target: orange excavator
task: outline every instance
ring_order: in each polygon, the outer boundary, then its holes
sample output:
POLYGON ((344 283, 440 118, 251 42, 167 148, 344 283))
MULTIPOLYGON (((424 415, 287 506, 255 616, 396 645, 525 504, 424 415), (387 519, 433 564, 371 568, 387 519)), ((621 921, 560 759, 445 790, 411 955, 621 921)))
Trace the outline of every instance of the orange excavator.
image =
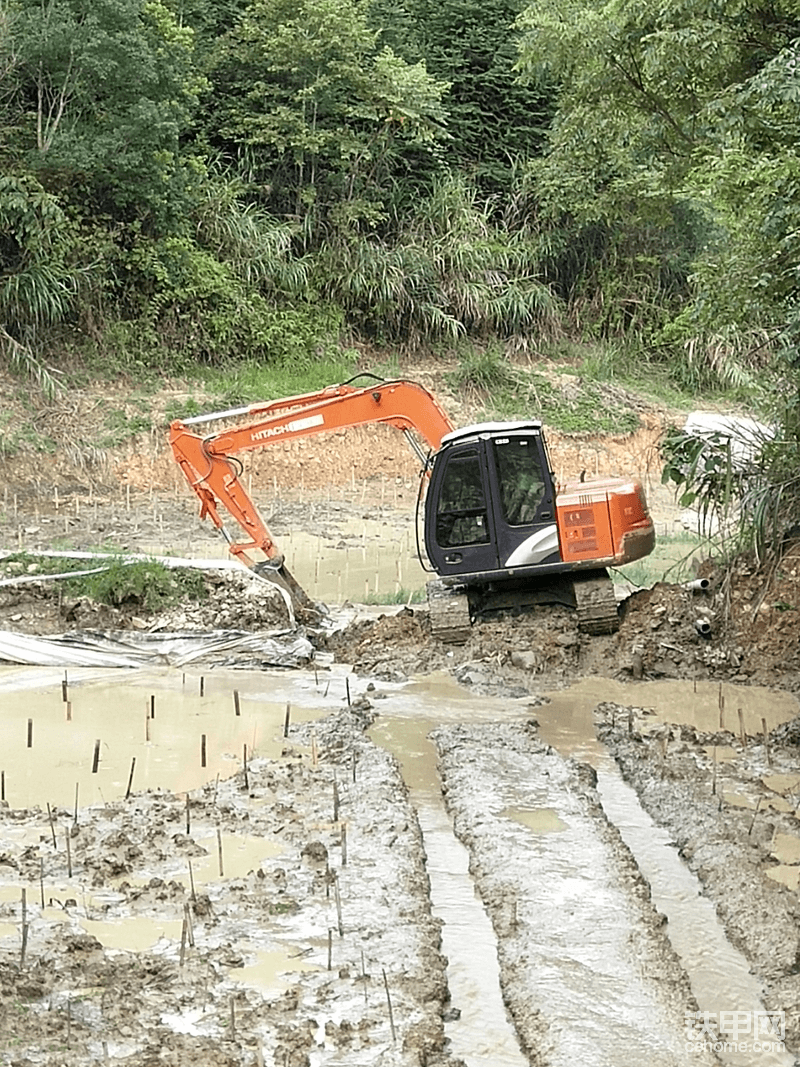
POLYGON ((647 556, 655 545, 654 529, 642 488, 636 481, 612 478, 556 485, 540 421, 488 422, 456 430, 433 396, 419 384, 408 380, 385 381, 363 376, 310 393, 171 422, 169 438, 174 457, 201 502, 200 518, 208 517, 227 539, 232 555, 285 587, 301 615, 315 607, 288 569, 268 529, 242 483, 239 454, 295 438, 358 425, 386 423, 402 431, 420 460, 426 490, 422 523, 428 567, 439 575, 427 587, 432 631, 445 641, 466 641, 472 618, 488 610, 524 608, 534 603, 561 602, 577 609, 580 629, 591 634, 613 632, 619 624, 613 586, 606 569, 647 556), (235 519, 246 537, 236 540, 226 531, 221 506, 235 519), (204 435, 194 428, 223 421, 224 427, 204 435))

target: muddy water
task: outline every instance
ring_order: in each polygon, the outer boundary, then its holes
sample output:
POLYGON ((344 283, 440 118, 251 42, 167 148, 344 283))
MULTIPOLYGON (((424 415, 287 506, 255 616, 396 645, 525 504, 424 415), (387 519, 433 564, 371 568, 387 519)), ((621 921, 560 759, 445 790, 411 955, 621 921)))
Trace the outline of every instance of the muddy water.
POLYGON ((796 698, 788 693, 763 687, 747 687, 708 682, 674 681, 623 683, 601 678, 586 678, 563 690, 546 693, 551 703, 536 709, 534 713, 541 725, 540 736, 564 753, 590 759, 605 754, 605 748, 596 740, 591 713, 600 702, 607 701, 652 710, 653 721, 693 725, 705 732, 716 732, 720 727, 720 694, 723 699, 722 726, 738 736, 740 708, 747 735, 753 737, 762 734, 762 718, 770 730, 800 713, 800 706, 796 698))
POLYGON ((462 1057, 469 1067, 524 1067, 527 1061, 520 1051, 513 1029, 507 1017, 500 990, 496 940, 491 924, 476 893, 468 869, 469 857, 466 849, 456 838, 443 803, 434 744, 426 737, 436 724, 433 720, 382 718, 370 731, 372 738, 395 755, 401 764, 423 835, 434 915, 442 920, 442 951, 449 960, 448 977, 452 1007, 461 1012, 460 1018, 445 1025, 454 1055, 462 1057))
MULTIPOLYGON (((640 806, 633 790, 622 780, 616 767, 605 765, 598 768, 598 787, 606 814, 619 830, 651 888, 651 897, 656 908, 668 918, 670 939, 686 970, 701 1011, 714 1013, 718 1021, 722 1012, 742 1012, 749 1029, 754 1013, 764 1011, 760 983, 751 975, 747 961, 728 941, 712 903, 702 895, 695 875, 681 862, 665 831, 656 826, 640 806)), ((791 1067, 795 1057, 775 1050, 761 1051, 761 1041, 754 1046, 752 1032, 739 1035, 736 1051, 729 1049, 718 1054, 724 1063, 741 1067, 758 1064, 764 1067, 791 1067)))
MULTIPOLYGON (((393 512, 390 519, 337 520, 336 526, 341 535, 332 539, 301 531, 291 531, 276 538, 290 570, 309 595, 330 604, 340 604, 346 601, 362 601, 372 596, 391 594, 397 597, 422 589, 431 576, 422 569, 417 554, 413 514, 405 519, 393 512)), ((230 558, 226 542, 221 538, 183 546, 186 552, 197 558, 230 558)), ((176 546, 154 543, 142 547, 143 552, 161 555, 176 551, 176 546)), ((313 509, 310 505, 307 526, 314 529, 313 509)))
MULTIPOLYGON (((563 754, 590 761, 597 769, 602 800, 610 820, 616 824, 651 886, 655 907, 668 917, 670 938, 687 972, 700 1009, 707 1012, 763 1010, 760 989, 743 957, 730 945, 710 903, 701 896, 699 883, 679 858, 673 846, 643 811, 634 792, 622 782, 615 765, 595 734, 591 711, 604 700, 651 709, 653 722, 692 723, 709 732, 719 728, 721 695, 724 726, 738 732, 738 711, 741 707, 747 734, 760 733, 762 716, 770 728, 797 715, 800 710, 793 696, 768 689, 712 684, 673 682, 624 685, 604 679, 585 679, 567 689, 548 693, 549 703, 535 709, 542 738, 563 754)), ((406 777, 418 797, 421 819, 426 797, 438 790, 438 776, 420 739, 435 722, 529 719, 531 712, 523 702, 473 699, 446 674, 414 680, 397 692, 392 711, 415 720, 414 725, 384 721, 377 729, 387 731, 386 743, 404 763, 406 777)), ((793 1062, 792 1057, 776 1051, 756 1052, 745 1034, 740 1042, 746 1050, 721 1052, 722 1061, 734 1067, 757 1063, 766 1067, 783 1067, 793 1062)), ((507 810, 508 816, 540 834, 558 834, 564 825, 556 807, 507 810)))
MULTIPOLYGON (((133 789, 167 789, 179 792, 195 789, 218 777, 229 777, 241 768, 246 746, 249 759, 255 754, 273 758, 280 756, 286 704, 282 696, 277 702, 266 677, 256 673, 216 671, 209 676, 202 676, 168 670, 150 672, 114 671, 69 681, 70 710, 62 701, 61 672, 35 670, 34 678, 48 680, 44 687, 21 690, 9 687, 24 675, 16 668, 0 674, 4 710, 0 720, 0 768, 4 773, 4 796, 12 807, 55 805, 72 809, 77 791, 80 806, 125 796, 134 758, 133 789), (240 715, 236 715, 232 690, 240 692, 240 715), (155 700, 155 717, 152 713, 152 696, 155 700), (2 687, 3 677, 11 684, 2 687), (95 750, 99 753, 95 770, 95 750)), ((323 712, 296 705, 290 714, 293 720, 313 717, 323 712)))
MULTIPOLYGON (((0 767, 5 773, 5 795, 11 806, 54 805, 72 809, 77 785, 81 805, 124 797, 132 759, 136 758, 133 787, 183 791, 238 772, 245 744, 250 754, 280 756, 286 703, 291 702, 291 720, 311 720, 345 701, 347 669, 335 667, 330 673, 215 671, 205 676, 200 696, 200 674, 175 671, 70 671, 71 721, 62 702, 61 670, 1 669, 0 767), (91 771, 96 740, 101 741, 98 769, 91 771), (233 689, 240 692, 241 715, 234 715, 233 689), (206 734, 206 767, 201 766, 201 735, 206 734), (33 720, 31 748, 27 746, 27 720, 33 720), (149 718, 152 694, 156 695, 155 718, 149 718)), ((646 820, 633 793, 623 790, 603 747, 596 741, 591 714, 598 702, 610 700, 654 709, 653 721, 693 721, 705 729, 718 729, 720 691, 729 728, 738 730, 738 707, 742 708, 748 733, 760 733, 762 716, 772 726, 799 713, 796 701, 782 692, 674 682, 623 685, 592 678, 549 695, 550 703, 535 709, 543 738, 562 752, 592 761, 599 770, 604 803, 653 887, 654 900, 670 919, 669 928, 702 1010, 749 1010, 759 999, 742 961, 733 962, 723 934, 703 912, 698 888, 669 845, 646 820)), ((475 698, 444 674, 385 688, 388 699, 375 704, 382 714, 374 735, 401 758, 425 836, 435 908, 444 922, 444 953, 450 957, 453 1006, 462 1010, 462 1020, 447 1025, 454 1048, 470 1065, 522 1063, 498 990, 495 938, 467 874, 467 855, 454 837, 443 807, 428 730, 441 722, 522 720, 532 717, 526 702, 475 698)), ((509 818, 544 836, 562 837, 557 805, 508 810, 509 818)), ((97 933, 100 940, 132 937, 152 945, 166 932, 150 926, 97 933)), ((207 878, 214 878, 215 849, 210 841, 207 878)), ((259 981, 270 982, 271 961, 263 961, 259 981)), ((353 697, 367 682, 350 678, 353 697)), ((731 1062, 785 1063, 753 1058, 731 1062)), ((29 901, 35 900, 37 887, 29 887, 29 901)))

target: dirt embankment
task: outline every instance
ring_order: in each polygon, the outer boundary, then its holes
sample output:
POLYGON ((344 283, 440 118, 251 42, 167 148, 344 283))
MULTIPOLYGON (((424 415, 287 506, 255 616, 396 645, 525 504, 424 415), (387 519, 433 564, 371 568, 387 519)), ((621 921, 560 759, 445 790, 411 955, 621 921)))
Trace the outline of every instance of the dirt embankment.
POLYGON ((620 631, 610 636, 589 636, 579 632, 574 613, 562 607, 540 607, 525 615, 488 617, 477 621, 465 645, 446 646, 431 637, 425 610, 388 611, 382 618, 360 622, 326 640, 340 660, 354 664, 354 670, 391 680, 439 668, 454 671, 459 680, 485 694, 502 691, 519 695, 547 686, 556 686, 592 674, 624 680, 678 678, 776 686, 795 692, 800 691, 800 546, 790 547, 777 574, 762 573, 744 559, 725 577, 708 568, 709 586, 707 592, 664 582, 632 594, 620 606, 620 631))

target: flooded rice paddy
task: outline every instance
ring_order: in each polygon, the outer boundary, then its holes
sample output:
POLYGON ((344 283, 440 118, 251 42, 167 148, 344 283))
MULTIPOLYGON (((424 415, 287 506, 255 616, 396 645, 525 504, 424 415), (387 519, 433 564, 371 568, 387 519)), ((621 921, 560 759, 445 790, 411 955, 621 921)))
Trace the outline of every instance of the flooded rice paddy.
MULTIPOLYGON (((519 1042, 498 965, 498 918, 476 892, 470 852, 456 836, 443 800, 432 730, 464 724, 522 724, 536 716, 539 736, 560 758, 537 787, 520 780, 506 794, 486 795, 487 815, 500 820, 511 865, 518 833, 539 856, 525 895, 514 904, 513 924, 526 924, 529 961, 535 962, 537 1008, 558 1034, 551 1063, 588 1062, 623 1064, 680 1062, 675 1028, 660 1033, 653 987, 628 970, 626 908, 602 835, 594 842, 584 810, 570 789, 560 757, 575 757, 594 766, 605 817, 617 829, 651 888, 654 907, 667 918, 668 937, 686 972, 700 1012, 763 1011, 760 988, 742 957, 729 944, 711 906, 665 834, 654 827, 596 735, 591 712, 603 700, 647 707, 653 723, 691 723, 709 731, 719 727, 720 686, 679 682, 628 684, 593 678, 545 695, 548 701, 532 710, 525 699, 475 697, 445 673, 382 686, 371 738, 398 759, 421 828, 433 914, 441 923, 451 1008, 445 1028, 451 1051, 472 1067, 513 1067, 530 1061, 519 1042)), ((37 882, 0 865, 0 904, 10 910, 22 891, 38 923, 59 921, 69 900, 83 931, 108 949, 182 958, 187 929, 180 917, 124 913, 112 887, 93 893, 67 875, 66 837, 72 813, 77 821, 90 806, 112 813, 130 792, 185 794, 215 788, 256 759, 285 760, 288 726, 314 722, 365 694, 367 682, 332 664, 330 670, 279 672, 228 671, 71 671, 65 682, 63 671, 11 668, 0 671, 2 788, 8 810, 38 808, 54 815, 36 827, 8 824, 5 845, 23 848, 53 834, 54 857, 37 882)), ((269 920, 275 937, 269 944, 246 925, 228 933, 235 965, 227 971, 234 984, 277 997, 300 975, 324 974, 335 943, 333 902, 328 895, 329 917, 318 930, 294 930, 277 916, 269 920)), ((210 824, 193 826, 196 856, 167 856, 156 878, 193 894, 211 891, 223 878, 244 884, 265 860, 280 857, 280 847, 242 828, 222 831, 210 824)), ((771 727, 798 714, 797 701, 778 691, 724 687, 726 705, 756 732, 763 718, 771 727)), ((751 1048, 721 1055, 726 1064, 788 1065, 792 1058, 778 1051, 759 1055, 751 1048)), ((773 854, 791 878, 797 869, 799 842, 778 837, 773 854)), ((17 908, 16 918, 0 920, 0 945, 16 944, 22 932, 17 908)), ((145 868, 123 876, 128 886, 146 891, 156 873, 145 868)), ((309 763, 313 747, 307 734, 290 756, 309 763)), ((250 811, 276 802, 270 793, 249 800, 250 811)), ((190 1012, 174 1019, 174 1027, 190 1026, 190 1012)), ((34 923, 29 951, 37 947, 34 923)))

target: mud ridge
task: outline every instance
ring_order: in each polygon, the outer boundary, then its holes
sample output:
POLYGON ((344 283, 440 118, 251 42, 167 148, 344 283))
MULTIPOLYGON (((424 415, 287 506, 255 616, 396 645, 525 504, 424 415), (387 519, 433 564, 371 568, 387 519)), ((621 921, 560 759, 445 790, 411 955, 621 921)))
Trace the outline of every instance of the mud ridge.
POLYGON ((730 941, 742 952, 763 984, 765 1008, 771 1012, 785 1012, 787 1048, 796 1055, 800 1049, 800 900, 796 891, 800 851, 786 867, 778 861, 778 844, 800 843, 800 822, 791 789, 799 783, 796 748, 782 739, 794 735, 784 724, 771 735, 768 756, 762 740, 750 738, 745 746, 737 735, 724 730, 714 734, 702 733, 690 726, 654 725, 643 709, 601 703, 595 713, 599 733, 649 816, 670 833, 681 856, 702 883, 704 893, 713 903, 730 941), (795 889, 777 880, 788 875, 795 889))
POLYGON ((497 934, 503 993, 530 1063, 556 1065, 580 1062, 618 1066, 647 1063, 664 1067, 717 1061, 687 1052, 683 1033, 684 1012, 697 1008, 687 978, 664 931, 663 921, 650 903, 649 888, 615 828, 606 819, 595 786, 594 770, 565 759, 537 740, 532 726, 500 724, 441 728, 432 733, 438 749, 447 805, 453 816, 456 833, 470 850, 471 870, 497 934))

